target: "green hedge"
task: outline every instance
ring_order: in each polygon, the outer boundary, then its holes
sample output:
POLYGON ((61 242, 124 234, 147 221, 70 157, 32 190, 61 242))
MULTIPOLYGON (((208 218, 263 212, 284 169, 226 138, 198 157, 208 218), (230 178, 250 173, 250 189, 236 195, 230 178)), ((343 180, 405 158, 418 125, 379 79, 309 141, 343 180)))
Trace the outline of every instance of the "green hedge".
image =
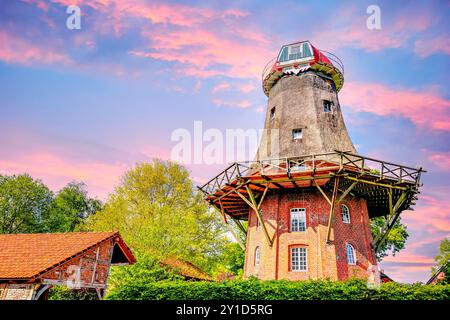
POLYGON ((142 282, 124 285, 116 288, 107 295, 107 299, 114 300, 448 300, 450 296, 450 285, 435 285, 387 283, 382 285, 379 289, 368 289, 366 282, 359 280, 351 280, 344 282, 322 281, 301 281, 297 282, 285 281, 273 281, 241 280, 239 281, 215 282, 192 282, 180 281, 142 282))

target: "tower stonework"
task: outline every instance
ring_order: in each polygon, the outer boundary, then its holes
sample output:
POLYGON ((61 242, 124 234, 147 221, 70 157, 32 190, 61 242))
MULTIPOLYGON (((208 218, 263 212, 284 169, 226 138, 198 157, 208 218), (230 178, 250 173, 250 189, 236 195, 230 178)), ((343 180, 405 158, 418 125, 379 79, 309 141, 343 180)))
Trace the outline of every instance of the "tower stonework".
POLYGON ((342 114, 336 89, 331 80, 322 77, 312 72, 308 72, 295 76, 287 76, 280 79, 270 90, 263 134, 256 159, 264 159, 288 157, 293 157, 301 155, 316 154, 331 152, 339 150, 357 153, 347 131, 342 114), (298 139, 293 139, 293 130, 301 130, 302 137, 298 139))
POLYGON ((297 280, 320 279, 345 280, 350 278, 377 279, 376 253, 382 246, 389 232, 402 211, 411 209, 417 199, 422 170, 358 155, 348 134, 339 104, 338 93, 343 85, 343 66, 338 58, 315 48, 307 41, 284 45, 274 63, 267 66, 263 73, 263 90, 268 99, 263 135, 254 161, 233 163, 223 171, 199 188, 212 208, 216 209, 245 252, 244 277, 254 276, 266 280, 297 280), (372 238, 370 219, 385 216, 385 223, 376 239, 372 238), (246 242, 242 243, 238 232, 245 234, 246 242))

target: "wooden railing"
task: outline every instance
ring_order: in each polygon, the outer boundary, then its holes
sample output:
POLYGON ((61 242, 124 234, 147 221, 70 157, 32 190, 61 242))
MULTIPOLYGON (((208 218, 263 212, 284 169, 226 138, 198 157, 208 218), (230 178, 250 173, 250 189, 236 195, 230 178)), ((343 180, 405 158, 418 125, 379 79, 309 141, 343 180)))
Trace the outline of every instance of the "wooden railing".
POLYGON ((237 162, 232 164, 215 177, 199 188, 205 195, 209 195, 241 178, 257 173, 261 175, 284 174, 289 174, 304 171, 311 171, 313 175, 317 169, 336 170, 341 171, 345 169, 359 176, 369 176, 377 178, 380 180, 388 180, 392 183, 404 183, 419 186, 421 173, 425 171, 421 168, 415 168, 383 161, 368 157, 358 155, 343 151, 335 151, 335 152, 307 155, 295 157, 241 162, 237 162))

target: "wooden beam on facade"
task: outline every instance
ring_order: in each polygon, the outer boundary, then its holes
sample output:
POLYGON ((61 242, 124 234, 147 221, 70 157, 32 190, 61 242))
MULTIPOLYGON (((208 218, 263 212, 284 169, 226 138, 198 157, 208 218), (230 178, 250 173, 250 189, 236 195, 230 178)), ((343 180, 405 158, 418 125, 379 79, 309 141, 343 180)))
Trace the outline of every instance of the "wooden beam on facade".
POLYGON ((334 183, 333 193, 332 196, 330 208, 329 218, 327 230, 327 244, 330 240, 331 232, 331 228, 334 217, 334 212, 336 201, 337 194, 339 183, 339 177, 336 177, 334 183))
POLYGON ((324 191, 323 190, 317 183, 315 179, 314 182, 317 188, 326 200, 330 205, 331 207, 331 201, 324 191))
MULTIPOLYGON (((259 208, 258 210, 258 205, 251 189, 246 185, 246 187, 248 194, 250 198, 250 206, 255 212, 259 221, 263 228, 264 234, 268 242, 270 247, 272 247, 273 243, 273 242, 268 233, 268 231, 265 223, 262 218, 261 213, 259 208)), ((246 197, 241 196, 244 198, 246 197)), ((247 199, 244 200, 248 201, 247 199)))

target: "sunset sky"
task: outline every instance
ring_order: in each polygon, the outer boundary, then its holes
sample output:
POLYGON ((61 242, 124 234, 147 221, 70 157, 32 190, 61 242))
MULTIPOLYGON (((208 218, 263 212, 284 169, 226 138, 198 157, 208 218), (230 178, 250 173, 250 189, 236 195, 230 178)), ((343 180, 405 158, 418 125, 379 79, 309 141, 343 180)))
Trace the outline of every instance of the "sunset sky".
MULTIPOLYGON (((405 211, 402 216, 410 234, 404 251, 383 261, 382 267, 393 280, 404 282, 427 281, 440 240, 450 236, 450 1, 444 1, 319 1, 221 1, 69 0, 25 0, 21 1, 0 1, 0 174, 28 173, 56 191, 72 180, 84 181, 90 194, 104 200, 119 182, 120 176, 137 162, 158 158, 169 159, 174 144, 170 134, 177 128, 193 129, 194 121, 201 120, 204 128, 233 129, 262 129, 267 99, 261 88, 261 72, 268 61, 276 55, 283 44, 308 39, 318 48, 335 53, 345 64, 345 84, 339 95, 341 106, 349 133, 360 154, 415 167, 422 166, 428 171, 423 177, 423 187, 414 211, 405 211), (375 3, 381 8, 381 30, 370 30, 366 27, 367 7, 375 3), (68 30, 66 7, 74 4, 81 8, 81 30, 68 30)), ((186 164, 196 184, 205 182, 227 165, 186 164)))

